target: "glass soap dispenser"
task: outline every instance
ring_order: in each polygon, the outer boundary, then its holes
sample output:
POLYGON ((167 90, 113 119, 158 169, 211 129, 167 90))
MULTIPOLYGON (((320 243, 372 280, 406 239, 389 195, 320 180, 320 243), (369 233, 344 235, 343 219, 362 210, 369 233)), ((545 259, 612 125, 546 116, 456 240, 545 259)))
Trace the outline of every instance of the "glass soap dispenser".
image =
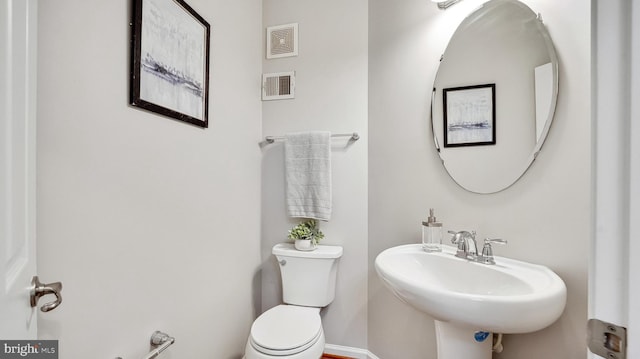
POLYGON ((432 207, 429 211, 429 216, 426 221, 422 221, 422 237, 423 249, 427 252, 438 252, 442 251, 442 247, 443 227, 441 222, 437 222, 436 218, 434 215, 434 210, 432 207))

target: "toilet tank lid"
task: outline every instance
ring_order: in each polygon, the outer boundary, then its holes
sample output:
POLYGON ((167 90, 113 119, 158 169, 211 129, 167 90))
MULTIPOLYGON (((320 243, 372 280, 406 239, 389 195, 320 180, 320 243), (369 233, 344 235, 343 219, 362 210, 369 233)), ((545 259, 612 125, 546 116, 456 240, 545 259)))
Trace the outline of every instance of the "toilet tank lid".
POLYGON ((316 249, 312 251, 301 251, 296 249, 292 243, 278 243, 273 248, 272 253, 277 256, 297 257, 304 258, 331 259, 340 258, 343 253, 343 248, 340 246, 322 245, 318 245, 316 249))

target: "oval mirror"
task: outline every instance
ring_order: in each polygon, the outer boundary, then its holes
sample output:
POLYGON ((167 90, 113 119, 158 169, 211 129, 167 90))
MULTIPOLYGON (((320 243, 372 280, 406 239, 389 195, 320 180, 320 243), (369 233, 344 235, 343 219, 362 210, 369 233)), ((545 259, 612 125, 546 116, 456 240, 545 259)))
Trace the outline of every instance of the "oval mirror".
POLYGON ((451 39, 441 60, 433 86, 431 120, 435 146, 448 173, 457 184, 469 191, 476 193, 494 193, 508 188, 524 174, 536 157, 546 137, 552 122, 558 93, 558 60, 549 34, 541 19, 526 5, 516 0, 490 0, 466 18, 457 29, 451 39))

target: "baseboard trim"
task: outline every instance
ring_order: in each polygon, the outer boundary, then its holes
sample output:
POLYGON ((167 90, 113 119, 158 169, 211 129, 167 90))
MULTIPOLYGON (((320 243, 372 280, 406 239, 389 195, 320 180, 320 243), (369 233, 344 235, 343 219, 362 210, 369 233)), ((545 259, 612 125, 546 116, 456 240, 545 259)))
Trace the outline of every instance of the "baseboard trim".
POLYGON ((331 344, 325 344, 325 348, 324 352, 328 354, 336 355, 340 356, 344 356, 356 359, 380 359, 375 355, 367 350, 363 349, 344 346, 331 344))

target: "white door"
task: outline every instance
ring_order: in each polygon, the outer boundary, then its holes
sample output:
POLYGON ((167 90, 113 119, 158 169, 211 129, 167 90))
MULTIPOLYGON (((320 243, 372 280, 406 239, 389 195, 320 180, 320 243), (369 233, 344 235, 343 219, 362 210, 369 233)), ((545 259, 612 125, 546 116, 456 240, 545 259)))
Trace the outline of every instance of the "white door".
POLYGON ((36 241, 35 202, 36 98, 37 0, 0 0, 0 339, 36 339, 37 332, 36 311, 30 307, 30 295, 31 279, 36 273, 35 247, 36 241))
MULTIPOLYGON (((627 358, 640 359, 640 232, 640 0, 594 0, 592 10, 594 14, 593 63, 595 70, 593 89, 595 149, 594 154, 595 165, 594 178, 594 237, 591 254, 589 292, 589 317, 598 319, 627 328, 627 358)), ((600 358, 591 353, 589 358, 600 358)))

